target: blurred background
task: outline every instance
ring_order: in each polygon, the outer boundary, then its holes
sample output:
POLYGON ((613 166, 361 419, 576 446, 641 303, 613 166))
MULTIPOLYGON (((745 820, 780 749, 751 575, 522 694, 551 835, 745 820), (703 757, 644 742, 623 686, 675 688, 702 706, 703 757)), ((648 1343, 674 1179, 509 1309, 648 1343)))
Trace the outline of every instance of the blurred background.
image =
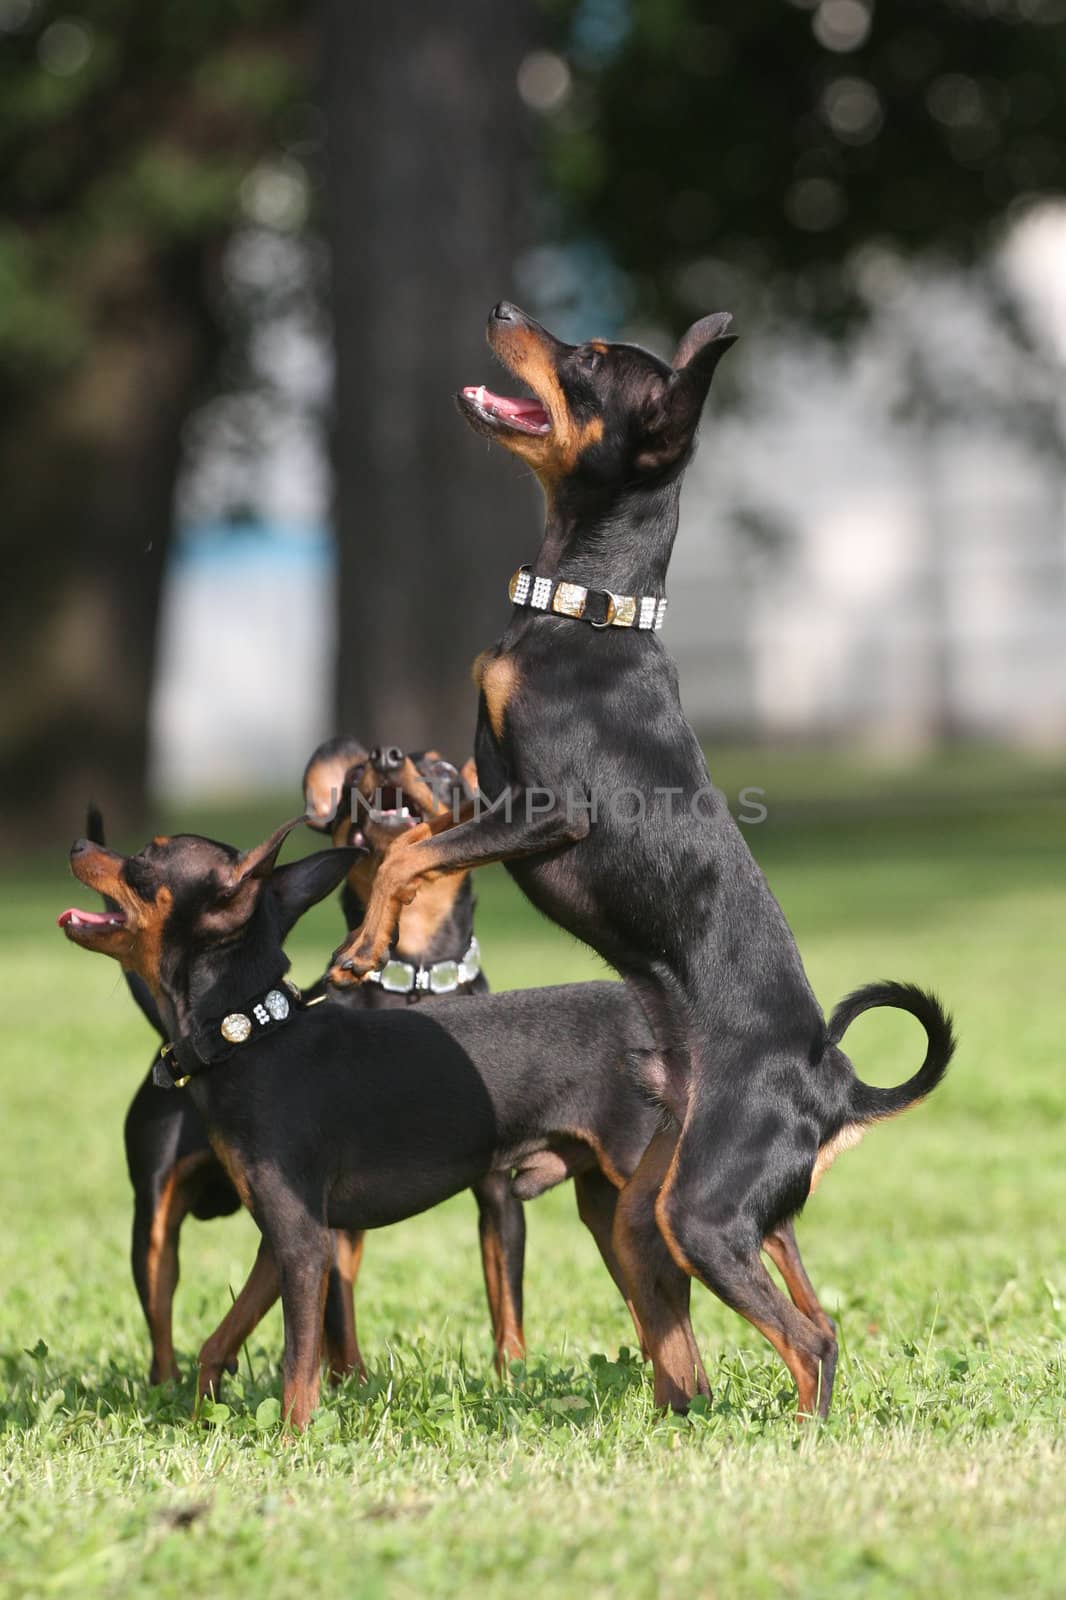
POLYGON ((744 337, 718 381, 684 500, 667 632, 691 720, 718 744, 896 771, 1056 775, 1066 731, 1066 0, 406 0, 191 0, 161 8, 125 0, 0 0, 0 532, 4 545, 2 849, 71 837, 91 793, 122 826, 180 807, 291 791, 315 742, 336 731, 467 755, 476 711, 468 663, 505 623, 504 579, 538 547, 540 494, 513 461, 472 436, 449 401, 461 384, 493 379, 483 322, 495 300, 509 294, 566 337, 633 337, 667 355, 689 321, 727 307, 744 337))

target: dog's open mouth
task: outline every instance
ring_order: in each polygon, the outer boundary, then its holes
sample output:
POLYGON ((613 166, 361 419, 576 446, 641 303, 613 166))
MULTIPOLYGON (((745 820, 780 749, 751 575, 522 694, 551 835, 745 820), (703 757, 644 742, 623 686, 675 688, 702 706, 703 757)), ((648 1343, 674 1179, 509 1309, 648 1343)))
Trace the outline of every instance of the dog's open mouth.
POLYGON ((534 435, 547 435, 551 430, 551 423, 547 411, 536 398, 506 397, 492 393, 484 385, 463 387, 462 398, 471 412, 480 420, 492 427, 508 429, 534 435))
POLYGON ((57 919, 57 924, 69 938, 74 940, 91 939, 102 934, 120 930, 127 925, 127 917, 121 910, 116 910, 99 913, 82 911, 75 908, 69 908, 61 913, 57 919))
POLYGON ((359 806, 366 822, 396 832, 402 832, 414 827, 423 820, 423 811, 412 796, 408 795, 402 786, 382 784, 364 798, 364 806, 359 806))

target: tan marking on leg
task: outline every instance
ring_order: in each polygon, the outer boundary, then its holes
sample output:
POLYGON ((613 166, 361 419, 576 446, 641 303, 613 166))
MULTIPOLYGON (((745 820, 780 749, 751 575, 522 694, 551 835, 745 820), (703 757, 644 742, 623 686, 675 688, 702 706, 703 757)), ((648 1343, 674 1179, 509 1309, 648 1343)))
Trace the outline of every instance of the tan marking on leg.
POLYGON ((616 1189, 621 1190, 628 1180, 626 1175, 622 1173, 596 1133, 592 1129, 567 1127, 558 1131, 576 1139, 590 1148, 593 1152, 600 1170, 616 1189))
POLYGON ((620 1264, 655 1371, 655 1403, 660 1406, 683 1411, 695 1393, 711 1393, 690 1321, 689 1306, 691 1269, 673 1258, 657 1221, 655 1199, 667 1171, 672 1168, 678 1135, 671 1129, 655 1135, 637 1169, 618 1197, 613 1234, 614 1252, 620 1264))
POLYGON ((809 1421, 818 1417, 822 1402, 821 1387, 821 1363, 807 1353, 792 1346, 781 1331, 744 1312, 745 1317, 767 1340, 777 1352, 789 1370, 795 1382, 798 1396, 798 1421, 809 1421))
POLYGON ((165 1253, 170 1242, 171 1212, 177 1188, 176 1169, 172 1168, 168 1175, 152 1218, 148 1245, 145 1257, 145 1277, 148 1301, 147 1314, 153 1350, 152 1371, 158 1382, 176 1379, 179 1375, 174 1354, 171 1313, 174 1285, 173 1265, 167 1263, 165 1253), (161 1298, 161 1287, 165 1292, 161 1298))
POLYGON ((612 1279, 623 1298, 633 1322, 639 1349, 646 1360, 648 1355, 647 1345, 626 1276, 613 1244, 613 1230, 617 1209, 618 1196, 614 1184, 601 1172, 589 1172, 574 1175, 574 1188, 579 1216, 592 1235, 612 1279))
POLYGON ((226 1316, 202 1346, 198 1361, 198 1399, 210 1394, 218 1396, 223 1371, 229 1368, 235 1369, 235 1363, 242 1346, 278 1298, 279 1282, 275 1259, 269 1246, 263 1241, 246 1281, 226 1316))
POLYGON ((158 1382, 177 1379, 179 1374, 174 1354, 172 1317, 173 1299, 178 1277, 177 1232, 188 1209, 184 1193, 184 1184, 189 1175, 210 1158, 207 1152, 195 1152, 178 1160, 168 1173, 153 1214, 145 1258, 145 1282, 148 1303, 146 1309, 153 1351, 152 1368, 158 1382))
POLYGON ((482 1263, 495 1345, 494 1367, 500 1376, 506 1372, 510 1361, 525 1359, 524 1335, 511 1294, 501 1240, 496 1230, 488 1230, 481 1234, 482 1263))
POLYGON ((697 1270, 687 1257, 675 1235, 666 1214, 665 1203, 667 1195, 675 1180, 683 1129, 674 1146, 671 1158, 658 1191, 655 1203, 655 1214, 657 1225, 665 1243, 675 1263, 689 1276, 699 1278, 697 1270))
MULTIPOLYGON (((784 1333, 739 1306, 731 1306, 768 1340, 782 1358, 796 1382, 799 1399, 799 1415, 801 1420, 818 1414, 820 1403, 821 1363, 807 1353, 792 1346, 784 1333)), ((713 1293, 717 1292, 703 1277, 686 1255, 671 1226, 666 1208, 667 1199, 675 1181, 681 1142, 680 1138, 656 1201, 655 1214, 661 1233, 674 1260, 713 1293)), ((793 1317, 801 1317, 812 1331, 818 1326, 798 1308, 792 1308, 772 1283, 756 1254, 754 1259, 768 1286, 793 1317)))
POLYGON ((763 1242, 763 1247, 781 1274, 789 1294, 797 1308, 820 1328, 822 1332, 835 1339, 835 1329, 819 1300, 802 1261, 791 1222, 774 1230, 763 1242))
POLYGON ((326 1325, 324 1339, 324 1349, 328 1374, 332 1384, 338 1384, 351 1374, 356 1373, 362 1381, 366 1381, 366 1370, 357 1341, 354 1286, 361 1265, 366 1235, 362 1232, 350 1233, 339 1229, 334 1234, 336 1255, 335 1264, 340 1286, 339 1290, 343 1323, 340 1344, 334 1342, 326 1325))

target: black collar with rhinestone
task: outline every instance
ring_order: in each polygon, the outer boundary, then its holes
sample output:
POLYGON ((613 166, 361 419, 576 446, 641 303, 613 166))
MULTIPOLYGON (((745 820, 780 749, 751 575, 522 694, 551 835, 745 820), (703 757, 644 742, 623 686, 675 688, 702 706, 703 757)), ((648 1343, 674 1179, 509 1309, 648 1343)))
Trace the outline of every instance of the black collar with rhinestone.
POLYGON ((661 631, 668 602, 665 597, 623 595, 604 589, 593 589, 568 581, 535 575, 529 565, 523 565, 513 574, 508 587, 509 596, 514 605, 586 621, 596 628, 618 627, 649 631, 661 631))
POLYGON ((162 1088, 184 1087, 187 1082, 285 1025, 295 1011, 315 1002, 305 1001, 299 989, 286 977, 280 976, 275 982, 243 1003, 241 1008, 198 1022, 191 1032, 163 1045, 153 1069, 153 1083, 162 1088))

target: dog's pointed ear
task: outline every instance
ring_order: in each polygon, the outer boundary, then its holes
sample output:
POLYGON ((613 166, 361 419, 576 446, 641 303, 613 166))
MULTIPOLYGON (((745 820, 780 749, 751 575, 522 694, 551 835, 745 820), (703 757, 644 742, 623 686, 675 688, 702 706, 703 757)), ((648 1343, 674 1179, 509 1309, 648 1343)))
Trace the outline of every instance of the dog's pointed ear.
POLYGON ((277 856, 285 840, 294 829, 307 820, 303 814, 282 824, 265 841, 242 854, 233 864, 230 883, 225 891, 228 896, 234 895, 250 880, 268 878, 274 873, 277 856))
POLYGON ((719 360, 736 342, 736 336, 726 333, 732 321, 731 313, 721 312, 708 315, 694 323, 682 337, 672 363, 675 373, 685 372, 699 375, 706 391, 719 360))
POLYGON ((241 855, 232 863, 212 902, 202 912, 199 923, 205 933, 218 937, 226 937, 234 933, 250 919, 256 907, 263 881, 274 874, 277 855, 288 834, 306 820, 302 815, 285 823, 260 844, 241 855))
POLYGON ((367 752, 361 741, 354 736, 345 735, 334 738, 319 745, 310 758, 304 771, 303 786, 307 822, 318 831, 328 832, 345 805, 346 778, 351 769, 367 759, 367 752))
POLYGON ((270 878, 270 887, 277 900, 284 934, 288 932, 305 912, 339 886, 356 861, 367 854, 365 847, 341 846, 318 852, 276 869, 270 878))
POLYGON ((710 385, 719 361, 738 340, 726 332, 731 322, 731 314, 723 312, 709 315, 695 322, 682 337, 674 357, 672 374, 656 398, 647 422, 645 445, 638 457, 638 465, 646 469, 655 469, 672 465, 686 454, 691 447, 710 385))

